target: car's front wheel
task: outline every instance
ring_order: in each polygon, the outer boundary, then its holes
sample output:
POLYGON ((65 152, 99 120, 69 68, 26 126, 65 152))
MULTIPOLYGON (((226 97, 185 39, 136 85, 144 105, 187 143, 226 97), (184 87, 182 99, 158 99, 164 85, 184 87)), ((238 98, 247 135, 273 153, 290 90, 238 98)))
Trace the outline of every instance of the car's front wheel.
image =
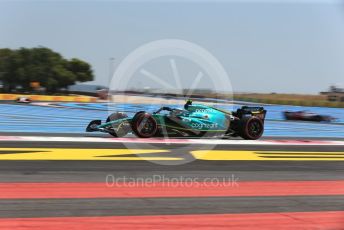
POLYGON ((156 121, 152 115, 148 113, 142 111, 137 113, 136 113, 131 122, 131 126, 132 130, 135 134, 135 135, 139 137, 146 138, 152 137, 156 135, 158 130, 158 125, 156 121))
MULTIPOLYGON (((130 132, 130 124, 127 122, 125 121, 118 124, 112 126, 112 128, 109 132, 112 136, 117 137, 122 137, 126 135, 130 132)), ((112 114, 106 119, 106 123, 112 121, 114 121, 127 118, 128 117, 125 113, 117 112, 112 114)))

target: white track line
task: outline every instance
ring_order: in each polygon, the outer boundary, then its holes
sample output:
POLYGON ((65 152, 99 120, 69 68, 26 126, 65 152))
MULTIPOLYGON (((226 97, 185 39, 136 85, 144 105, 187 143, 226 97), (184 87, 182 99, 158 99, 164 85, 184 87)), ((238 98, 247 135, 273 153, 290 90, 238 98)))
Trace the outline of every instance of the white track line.
POLYGON ((181 144, 223 145, 295 145, 293 146, 307 145, 328 146, 333 145, 340 146, 344 146, 344 141, 318 140, 234 140, 212 139, 173 139, 151 138, 146 139, 140 138, 114 138, 92 137, 58 137, 36 136, 0 136, 0 142, 8 141, 23 142, 27 141, 42 142, 75 142, 88 143, 92 142, 95 143, 142 143, 181 144))

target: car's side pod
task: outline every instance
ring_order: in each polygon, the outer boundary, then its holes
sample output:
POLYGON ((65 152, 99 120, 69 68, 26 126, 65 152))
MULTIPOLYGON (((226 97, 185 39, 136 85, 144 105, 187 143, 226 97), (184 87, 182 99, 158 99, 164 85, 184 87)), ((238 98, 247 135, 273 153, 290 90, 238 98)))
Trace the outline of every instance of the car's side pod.
POLYGON ((263 122, 265 119, 265 118, 267 111, 263 108, 265 107, 255 107, 243 106, 239 109, 237 109, 236 114, 236 116, 240 118, 240 119, 246 115, 250 115, 252 116, 259 117, 263 122))
POLYGON ((99 131, 98 126, 101 125, 101 120, 92 120, 88 125, 86 129, 86 132, 90 132, 99 131))

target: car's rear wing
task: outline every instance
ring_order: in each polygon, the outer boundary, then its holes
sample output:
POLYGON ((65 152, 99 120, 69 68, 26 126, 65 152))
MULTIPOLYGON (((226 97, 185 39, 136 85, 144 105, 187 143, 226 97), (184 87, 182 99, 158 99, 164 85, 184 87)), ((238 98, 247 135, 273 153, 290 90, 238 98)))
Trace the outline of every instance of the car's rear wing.
POLYGON ((236 114, 239 118, 241 118, 246 115, 250 115, 258 117, 264 120, 267 112, 264 108, 265 107, 258 107, 242 106, 241 108, 237 109, 236 114))

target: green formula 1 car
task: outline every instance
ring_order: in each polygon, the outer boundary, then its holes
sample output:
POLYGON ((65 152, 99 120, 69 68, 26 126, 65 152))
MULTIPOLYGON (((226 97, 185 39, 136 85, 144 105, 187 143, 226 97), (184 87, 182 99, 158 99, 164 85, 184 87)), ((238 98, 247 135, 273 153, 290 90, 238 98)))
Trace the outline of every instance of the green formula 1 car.
POLYGON ((250 107, 244 106, 234 112, 229 112, 208 106, 204 105, 193 105, 191 100, 188 100, 183 109, 179 109, 167 107, 163 107, 152 114, 144 111, 137 112, 133 117, 128 117, 126 114, 117 112, 112 114, 107 118, 106 123, 102 124, 100 120, 94 120, 90 122, 86 129, 87 132, 99 131, 108 133, 116 137, 122 137, 131 132, 137 136, 142 138, 157 137, 192 137, 215 136, 239 136, 245 139, 249 139, 253 140, 261 137, 264 130, 264 122, 266 111, 263 107, 250 107))

